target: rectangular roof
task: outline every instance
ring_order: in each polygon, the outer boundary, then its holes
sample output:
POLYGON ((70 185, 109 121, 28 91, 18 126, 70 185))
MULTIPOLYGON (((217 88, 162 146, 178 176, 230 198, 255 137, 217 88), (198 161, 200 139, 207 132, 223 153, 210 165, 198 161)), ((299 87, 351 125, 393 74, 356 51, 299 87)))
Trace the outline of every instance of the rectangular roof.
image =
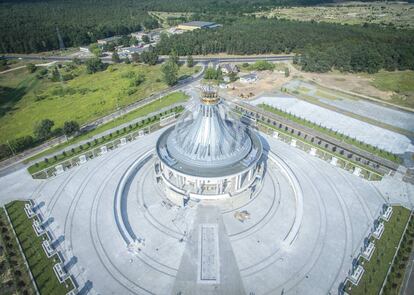
POLYGON ((181 25, 186 26, 201 27, 199 28, 203 27, 212 26, 216 24, 213 22, 197 21, 192 21, 190 22, 189 22, 181 24, 181 25))

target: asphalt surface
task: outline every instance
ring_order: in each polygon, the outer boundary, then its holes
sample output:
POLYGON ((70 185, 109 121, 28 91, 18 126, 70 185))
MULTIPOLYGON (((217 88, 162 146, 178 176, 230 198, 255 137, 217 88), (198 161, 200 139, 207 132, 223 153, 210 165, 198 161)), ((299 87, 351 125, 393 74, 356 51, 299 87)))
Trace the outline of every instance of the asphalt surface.
MULTIPOLYGON (((260 60, 275 61, 283 61, 292 60, 294 56, 288 55, 282 55, 284 56, 276 55, 271 55, 267 56, 251 56, 229 57, 192 57, 195 62, 209 63, 228 62, 252 62, 260 60)), ((5 55, 4 58, 9 59, 37 60, 52 61, 69 61, 73 60, 73 57, 61 56, 51 56, 29 55, 5 55)), ((109 62, 111 61, 111 57, 102 57, 101 60, 109 62)), ((158 60, 162 61, 168 58, 168 56, 160 56, 158 60)), ((188 58, 184 57, 180 57, 180 61, 184 62, 188 58)), ((78 59, 85 60, 90 58, 82 57, 78 59)))

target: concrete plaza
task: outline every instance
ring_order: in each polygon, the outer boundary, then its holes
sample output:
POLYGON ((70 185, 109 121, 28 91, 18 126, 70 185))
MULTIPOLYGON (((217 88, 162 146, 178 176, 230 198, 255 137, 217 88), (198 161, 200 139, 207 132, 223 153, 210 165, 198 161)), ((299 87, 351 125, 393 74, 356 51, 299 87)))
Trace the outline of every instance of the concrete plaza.
POLYGON ((125 185, 125 203, 120 210, 124 227, 140 244, 140 250, 129 252, 115 208, 115 196, 126 171, 145 153, 153 150, 157 139, 163 129, 98 157, 49 180, 33 180, 26 171, 21 170, 0 179, 0 201, 4 203, 14 199, 35 199, 46 219, 53 218, 48 228, 61 242, 59 246, 67 261, 75 261, 69 270, 78 283, 81 293, 102 294, 215 294, 336 294, 351 268, 353 259, 357 256, 384 203, 389 202, 412 207, 413 187, 396 179, 387 177, 380 182, 369 182, 273 138, 261 134, 266 150, 276 155, 291 170, 289 175, 275 163, 268 159, 262 186, 251 199, 234 200, 219 207, 213 203, 184 208, 175 207, 165 199, 161 189, 155 180, 154 157, 145 162, 125 185), (293 187, 288 177, 294 177, 302 194, 301 211, 297 200, 298 188, 293 187), (244 211, 249 217, 242 221, 235 216, 244 211), (292 242, 287 242, 287 237, 296 231, 292 242), (200 269, 204 279, 200 280, 200 269))

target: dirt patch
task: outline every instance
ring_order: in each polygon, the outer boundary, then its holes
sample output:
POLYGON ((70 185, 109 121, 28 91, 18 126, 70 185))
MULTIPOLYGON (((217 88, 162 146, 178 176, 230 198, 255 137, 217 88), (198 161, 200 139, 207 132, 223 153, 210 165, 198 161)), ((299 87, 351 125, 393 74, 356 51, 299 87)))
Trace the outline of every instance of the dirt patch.
MULTIPOLYGON (((292 78, 285 76, 284 72, 274 71, 263 71, 261 72, 257 72, 258 79, 256 82, 248 83, 243 83, 239 81, 229 84, 229 87, 226 92, 232 96, 236 96, 242 99, 253 99, 265 93, 271 92, 276 90, 280 90, 281 86, 286 83, 292 78)), ((242 72, 239 76, 246 74, 248 72, 242 72)))
POLYGON ((383 91, 376 88, 371 84, 372 79, 366 75, 350 74, 335 72, 319 74, 317 73, 311 73, 299 72, 303 77, 308 80, 313 81, 323 86, 342 89, 348 91, 353 92, 372 97, 387 101, 391 101, 394 92, 390 91, 383 91))

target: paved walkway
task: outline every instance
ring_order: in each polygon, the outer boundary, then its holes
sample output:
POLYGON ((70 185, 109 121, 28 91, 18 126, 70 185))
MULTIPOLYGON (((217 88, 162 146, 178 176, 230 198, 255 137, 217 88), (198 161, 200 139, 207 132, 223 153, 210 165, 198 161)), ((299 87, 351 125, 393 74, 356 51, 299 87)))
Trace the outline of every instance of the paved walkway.
MULTIPOLYGON (((374 185, 291 146, 266 136, 267 146, 281 157, 292 170, 304 194, 304 213, 298 236, 292 245, 286 245, 282 242, 293 226, 296 214, 294 193, 285 174, 269 162, 263 185, 257 197, 230 204, 218 214, 207 214, 218 218, 192 222, 196 218, 196 208, 183 210, 164 204, 163 193, 155 183, 154 162, 149 162, 139 170, 127 187, 127 201, 125 211, 132 230, 136 236, 145 239, 144 248, 136 255, 129 252, 114 219, 114 197, 120 181, 128 168, 140 155, 153 148, 161 130, 99 157, 95 158, 56 177, 46 180, 33 180, 23 169, 0 179, 0 194, 2 203, 17 198, 35 198, 46 218, 53 217, 54 221, 50 226, 55 236, 65 239, 61 246, 67 262, 76 256, 77 262, 71 270, 81 288, 92 287, 91 294, 164 294, 193 285, 195 280, 186 281, 180 270, 197 270, 198 256, 185 250, 187 246, 198 250, 197 234, 193 232, 197 224, 218 224, 220 266, 229 268, 220 273, 220 282, 228 280, 229 285, 221 287, 249 294, 281 293, 314 294, 337 293, 339 284, 345 277, 367 234, 385 199, 374 185), (236 212, 246 210, 251 218, 242 223, 234 217, 236 212), (226 233, 228 243, 221 239, 226 233), (231 270, 232 278, 224 276, 231 270)), ((391 202, 400 202, 405 198, 391 193, 391 202)))

